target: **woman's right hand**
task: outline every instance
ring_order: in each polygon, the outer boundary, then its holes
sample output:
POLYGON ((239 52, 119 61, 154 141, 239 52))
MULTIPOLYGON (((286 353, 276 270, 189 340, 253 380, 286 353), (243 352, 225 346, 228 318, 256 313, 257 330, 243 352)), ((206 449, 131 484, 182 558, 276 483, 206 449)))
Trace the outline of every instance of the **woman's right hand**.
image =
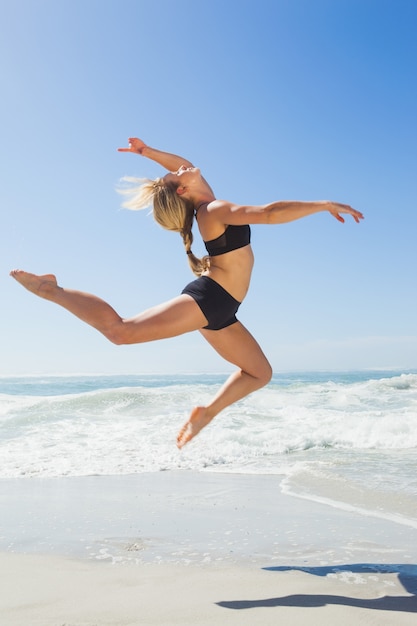
POLYGON ((142 154, 144 148, 148 147, 147 146, 141 139, 137 138, 130 138, 128 139, 129 145, 127 148, 118 148, 119 153, 120 152, 129 152, 133 153, 142 154))
POLYGON ((341 213, 346 214, 350 214, 358 224, 361 219, 365 219, 362 213, 354 209, 348 205, 343 204, 339 203, 329 202, 328 210, 332 216, 336 218, 340 222, 344 223, 344 218, 340 215, 341 213))

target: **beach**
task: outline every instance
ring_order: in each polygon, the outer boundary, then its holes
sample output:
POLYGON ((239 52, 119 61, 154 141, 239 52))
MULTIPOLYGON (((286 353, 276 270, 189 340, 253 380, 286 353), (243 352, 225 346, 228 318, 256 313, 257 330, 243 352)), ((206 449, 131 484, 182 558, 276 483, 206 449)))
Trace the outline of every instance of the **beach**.
POLYGON ((417 608, 417 372, 314 372, 277 374, 266 388, 229 407, 180 452, 174 439, 190 408, 213 397, 226 375, 91 375, 0 377, 0 626, 111 626, 240 625, 398 625, 415 623, 417 608))
POLYGON ((14 479, 1 479, 0 573, 1 579, 0 626, 45 626, 258 624, 414 624, 417 607, 417 528, 390 520, 346 510, 281 493, 279 477, 271 475, 249 475, 186 471, 153 472, 136 475, 14 479))

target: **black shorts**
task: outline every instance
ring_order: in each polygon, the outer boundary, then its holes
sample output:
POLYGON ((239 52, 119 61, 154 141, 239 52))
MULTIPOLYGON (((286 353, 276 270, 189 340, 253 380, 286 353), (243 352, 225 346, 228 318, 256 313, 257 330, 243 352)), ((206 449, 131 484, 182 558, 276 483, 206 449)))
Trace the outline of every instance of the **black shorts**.
POLYGON ((183 290, 182 294, 190 295, 198 305, 209 323, 204 328, 212 330, 220 330, 237 322, 236 313, 241 303, 234 298, 218 283, 207 276, 202 276, 187 285, 183 290))

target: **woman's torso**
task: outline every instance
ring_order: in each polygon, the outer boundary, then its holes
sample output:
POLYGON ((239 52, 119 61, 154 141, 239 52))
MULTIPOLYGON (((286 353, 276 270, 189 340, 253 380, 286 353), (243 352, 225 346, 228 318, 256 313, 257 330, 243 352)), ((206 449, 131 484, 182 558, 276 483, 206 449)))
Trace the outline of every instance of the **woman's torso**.
MULTIPOLYGON (((202 274, 210 277, 217 282, 237 300, 241 303, 246 296, 249 286, 254 260, 252 249, 250 244, 224 253, 217 253, 216 256, 210 256, 210 267, 202 274)), ((197 221, 201 236, 205 242, 211 243, 225 233, 227 225, 222 223, 217 220, 205 210, 206 207, 201 207, 197 216, 197 221)))

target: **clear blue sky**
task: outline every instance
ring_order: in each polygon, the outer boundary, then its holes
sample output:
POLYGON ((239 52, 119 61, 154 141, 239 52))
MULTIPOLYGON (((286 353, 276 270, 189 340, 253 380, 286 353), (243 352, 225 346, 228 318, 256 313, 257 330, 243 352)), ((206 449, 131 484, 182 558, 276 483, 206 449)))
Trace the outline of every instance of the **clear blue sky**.
MULTIPOLYGON (((237 202, 259 204, 281 199, 330 199, 348 203, 366 214, 360 226, 350 219, 343 225, 324 213, 287 225, 253 227, 253 241, 256 263, 251 290, 238 316, 258 339, 276 370, 417 367, 417 2, 411 0, 209 0, 4 0, 0 6, 1 122, 2 181, 1 185, 0 274, 1 303, 0 374, 120 372, 230 371, 197 333, 154 344, 116 347, 63 310, 28 293, 7 275, 15 266, 38 273, 55 272, 61 285, 93 292, 107 300, 125 317, 177 295, 191 278, 179 235, 163 231, 146 212, 123 211, 114 187, 124 174, 155 177, 163 170, 143 158, 116 152, 130 136, 138 136, 154 147, 182 154, 199 166, 219 197, 237 202)), ((204 253, 199 241, 194 251, 204 253)))

